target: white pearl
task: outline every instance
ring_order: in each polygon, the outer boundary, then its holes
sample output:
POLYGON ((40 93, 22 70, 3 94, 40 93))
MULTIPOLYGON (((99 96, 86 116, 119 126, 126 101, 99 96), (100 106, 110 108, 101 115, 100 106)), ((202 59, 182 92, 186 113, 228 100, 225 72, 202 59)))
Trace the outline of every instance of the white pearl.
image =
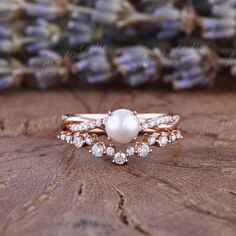
POLYGON ((140 125, 138 117, 131 111, 126 109, 121 109, 114 111, 106 120, 105 125, 105 129, 108 136, 109 137, 115 142, 125 144, 123 143, 128 143, 134 139, 135 138, 136 138, 139 132, 140 125))

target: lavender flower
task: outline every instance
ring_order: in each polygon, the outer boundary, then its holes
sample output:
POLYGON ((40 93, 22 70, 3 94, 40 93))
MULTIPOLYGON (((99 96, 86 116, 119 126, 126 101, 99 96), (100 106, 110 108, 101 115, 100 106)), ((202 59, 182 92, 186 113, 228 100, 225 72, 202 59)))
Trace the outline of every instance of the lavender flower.
POLYGON ((208 18, 204 18, 201 20, 201 24, 203 28, 203 37, 209 39, 228 38, 235 36, 236 32, 236 22, 234 19, 226 18, 220 19, 208 18))
POLYGON ((172 82, 174 88, 178 90, 179 89, 188 89, 201 86, 208 85, 212 84, 218 69, 217 64, 217 57, 210 49, 206 47, 202 47, 198 49, 196 48, 188 48, 185 47, 181 48, 176 48, 171 50, 170 55, 170 61, 172 66, 176 71, 171 74, 164 76, 164 81, 168 82, 172 82))
POLYGON ((37 17, 46 19, 51 20, 55 19, 59 17, 63 14, 64 11, 63 10, 60 6, 53 4, 50 2, 46 3, 45 1, 36 0, 36 2, 34 3, 30 3, 24 2, 23 5, 24 13, 28 16, 37 18, 35 17, 37 17))
MULTIPOLYGON (((123 82, 131 86, 138 86, 159 79, 160 71, 167 72, 164 81, 172 83, 175 89, 185 89, 212 84, 219 67, 226 65, 228 60, 222 56, 228 57, 235 52, 236 46, 234 40, 236 33, 236 0, 194 0, 190 2, 183 0, 175 1, 153 0, 77 0, 73 1, 25 0, 16 1, 0 0, 0 89, 6 89, 21 83, 44 89, 49 88, 68 82, 72 83, 76 81, 94 84, 114 81, 123 82), (185 47, 181 48, 173 48, 176 43, 181 42, 185 45, 192 45, 192 41, 199 42, 202 46, 198 48, 185 47), (76 57, 63 59, 62 53, 75 51, 76 57), (108 48, 100 47, 85 49, 98 42, 106 44, 108 48), (210 39, 212 47, 217 51, 218 55, 206 47, 210 39), (169 58, 162 55, 161 50, 171 50, 169 58), (20 67, 11 61, 19 61, 20 67), (13 59, 8 61, 4 59, 9 57, 13 59), (192 37, 186 37, 187 33, 192 37), (138 46, 127 46, 138 44, 138 46)), ((231 72, 235 76, 235 64, 233 60, 231 72)))
POLYGON ((57 86, 61 84, 66 82, 69 76, 67 67, 63 64, 63 62, 61 58, 58 54, 48 50, 41 50, 38 56, 32 58, 28 61, 28 65, 32 72, 31 73, 31 79, 27 81, 29 82, 27 83, 32 84, 38 88, 42 89, 46 89, 57 86))
POLYGON ((211 12, 212 16, 208 17, 203 17, 200 21, 200 25, 202 26, 203 30, 203 37, 209 39, 213 39, 230 38, 235 36, 236 34, 236 5, 235 1, 231 0, 221 1, 223 0, 210 0, 208 1, 211 7, 211 12))
POLYGON ((130 5, 129 5, 128 1, 124 0, 112 0, 108 1, 104 0, 97 0, 95 3, 95 9, 97 10, 92 13, 92 18, 94 22, 101 24, 110 25, 114 24, 120 19, 120 15, 126 13, 127 9, 130 5))
POLYGON ((112 76, 111 67, 111 65, 108 60, 106 52, 106 49, 102 47, 90 47, 87 52, 80 54, 78 58, 78 61, 73 64, 73 70, 76 75, 78 75, 77 78, 84 82, 91 84, 95 84, 102 83, 109 81, 112 76))
POLYGON ((0 90, 5 90, 17 85, 20 84, 21 80, 21 75, 20 71, 21 65, 18 61, 12 61, 12 63, 9 61, 2 59, 0 59, 0 90))
POLYGON ((115 65, 117 66, 118 70, 122 75, 123 77, 123 81, 128 84, 132 87, 138 86, 143 84, 146 82, 151 81, 156 73, 157 69, 157 63, 150 58, 150 50, 142 46, 134 46, 132 47, 126 48, 122 48, 118 50, 117 50, 115 59, 113 60, 115 65))

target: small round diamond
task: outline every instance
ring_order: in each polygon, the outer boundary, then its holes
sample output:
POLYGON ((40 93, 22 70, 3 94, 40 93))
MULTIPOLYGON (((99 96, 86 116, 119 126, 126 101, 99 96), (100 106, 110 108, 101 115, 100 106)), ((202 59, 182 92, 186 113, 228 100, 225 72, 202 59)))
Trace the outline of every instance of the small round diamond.
POLYGON ((158 124, 163 124, 165 122, 164 118, 159 118, 157 121, 158 124))
POLYGON ((156 137, 153 135, 151 135, 148 139, 149 146, 150 145, 154 145, 156 141, 156 137))
POLYGON ((77 126, 77 131, 82 131, 83 129, 82 124, 81 124, 77 126))
POLYGON ((170 135, 170 139, 172 142, 176 141, 177 138, 175 134, 174 133, 170 135))
POLYGON ((128 160, 127 159, 125 153, 121 152, 117 152, 119 153, 116 153, 114 157, 113 162, 119 165, 123 165, 123 164, 127 163, 128 160))
POLYGON ((62 133, 60 136, 60 138, 62 141, 66 141, 66 136, 67 138, 66 134, 62 133))
POLYGON ((89 125, 91 129, 95 129, 96 127, 96 123, 95 122, 91 122, 89 125))
POLYGON ((66 141, 67 143, 71 143, 72 139, 72 136, 67 135, 66 137, 66 141))
POLYGON ((82 147, 84 143, 84 139, 80 136, 77 136, 76 138, 75 136, 73 142, 76 147, 78 148, 82 147))
POLYGON ((161 135, 158 139, 159 145, 162 146, 166 146, 168 143, 168 137, 165 135, 161 135))
POLYGON ((176 137, 177 139, 181 139, 182 137, 181 132, 179 131, 176 132, 176 137))
POLYGON ((143 130, 145 130, 149 128, 149 127, 148 123, 143 123, 142 126, 143 130))
POLYGON ((89 125, 85 123, 83 123, 82 122, 81 127, 83 131, 87 131, 89 129, 89 125))
POLYGON ((93 145, 91 149, 92 154, 97 157, 100 157, 104 155, 104 153, 105 149, 104 144, 100 143, 97 143, 93 145))
POLYGON ((88 135, 85 139, 85 143, 88 145, 92 145, 93 143, 93 137, 90 135, 88 135))
POLYGON ((109 156, 113 156, 115 153, 115 148, 111 146, 109 147, 107 147, 106 152, 107 155, 109 156))
POLYGON ((148 123, 149 127, 152 128, 153 128, 154 125, 155 127, 155 121, 153 120, 149 120, 148 123))
POLYGON ((71 131, 75 132, 76 131, 75 128, 76 128, 75 124, 73 124, 69 126, 71 131))
POLYGON ((135 154, 135 150, 134 147, 130 146, 129 145, 126 149, 126 154, 129 156, 131 156, 135 154))
POLYGON ((146 143, 140 143, 142 144, 138 145, 137 150, 138 156, 144 157, 148 155, 150 151, 150 148, 148 144, 146 143))
POLYGON ((96 125, 97 127, 101 127, 103 123, 102 120, 96 120, 96 125))

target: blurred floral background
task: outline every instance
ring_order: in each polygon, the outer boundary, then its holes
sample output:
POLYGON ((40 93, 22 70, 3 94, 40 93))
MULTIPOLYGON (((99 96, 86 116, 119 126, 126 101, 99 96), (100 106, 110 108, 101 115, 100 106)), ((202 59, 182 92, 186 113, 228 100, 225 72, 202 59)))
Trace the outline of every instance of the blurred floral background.
POLYGON ((105 83, 124 84, 128 87, 135 87, 151 83, 158 88, 164 84, 177 90, 208 87, 213 85, 218 74, 222 71, 236 78, 236 0, 170 0, 166 1, 162 0, 0 0, 0 90, 6 90, 13 87, 47 89, 62 86, 81 86, 85 84, 92 86, 105 83))

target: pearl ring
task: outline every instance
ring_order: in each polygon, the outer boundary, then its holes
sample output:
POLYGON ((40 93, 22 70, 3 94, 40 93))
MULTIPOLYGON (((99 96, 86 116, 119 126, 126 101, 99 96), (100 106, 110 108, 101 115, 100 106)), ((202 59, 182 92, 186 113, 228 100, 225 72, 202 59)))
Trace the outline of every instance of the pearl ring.
POLYGON ((180 114, 159 114, 155 113, 139 114, 126 109, 120 109, 113 112, 109 112, 106 114, 85 114, 63 115, 62 118, 62 130, 58 138, 79 148, 86 146, 89 147, 89 150, 93 156, 98 157, 107 156, 113 158, 113 163, 121 165, 128 162, 128 157, 135 155, 139 157, 145 157, 152 151, 151 146, 164 147, 169 143, 174 142, 183 138, 181 132, 176 128, 180 120, 180 114), (117 146, 121 144, 126 145, 124 150, 117 151, 117 146), (107 136, 107 140, 100 141, 99 137, 104 134, 107 136), (142 138, 139 140, 139 135, 142 138))

